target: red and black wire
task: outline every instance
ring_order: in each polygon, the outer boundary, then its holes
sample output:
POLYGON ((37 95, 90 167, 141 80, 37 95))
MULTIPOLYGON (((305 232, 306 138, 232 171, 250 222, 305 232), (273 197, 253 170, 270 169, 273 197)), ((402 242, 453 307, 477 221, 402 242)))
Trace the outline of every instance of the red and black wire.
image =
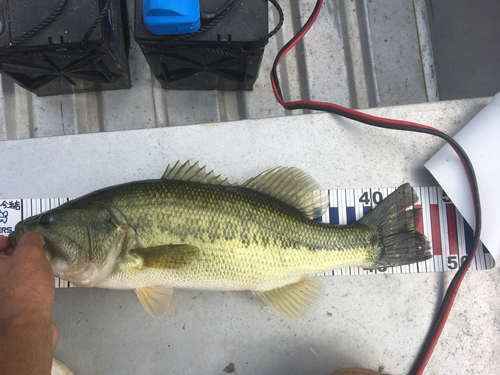
POLYGON ((309 30, 315 21, 320 11, 323 0, 317 0, 316 6, 308 20, 299 31, 277 54, 271 72, 271 83, 276 98, 283 107, 288 110, 304 109, 322 111, 331 113, 373 126, 381 128, 408 131, 437 136, 449 143, 460 158, 468 176, 475 212, 475 231, 472 243, 467 256, 451 282, 444 297, 437 315, 431 326, 420 352, 410 372, 411 375, 421 374, 429 360, 433 350, 436 345, 447 319, 461 283, 473 259, 480 241, 481 223, 481 210, 477 180, 472 164, 465 151, 453 138, 434 128, 416 123, 390 119, 373 116, 331 103, 303 100, 288 102, 284 100, 280 87, 277 69, 280 62, 289 50, 293 48, 309 30))

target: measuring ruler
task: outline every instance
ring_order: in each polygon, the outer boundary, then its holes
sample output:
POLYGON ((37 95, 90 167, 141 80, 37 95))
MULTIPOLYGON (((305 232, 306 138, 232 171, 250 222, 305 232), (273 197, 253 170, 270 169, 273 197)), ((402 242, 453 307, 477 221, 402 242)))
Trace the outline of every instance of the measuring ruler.
MULTIPOLYGON (((370 270, 357 267, 350 267, 339 269, 325 273, 325 275, 351 275, 381 273, 410 273, 454 271, 458 269, 466 257, 473 238, 473 230, 458 211, 440 187, 414 187, 415 193, 421 198, 414 206, 416 213, 417 231, 424 234, 430 242, 433 257, 426 261, 404 266, 387 267, 370 270)), ((351 224, 368 212, 395 190, 395 188, 373 188, 371 189, 347 189, 329 190, 330 207, 319 220, 326 223, 337 224, 351 224)), ((471 270, 483 270, 495 267, 495 261, 484 245, 481 242, 470 267, 471 270)))
MULTIPOLYGON (((414 189, 420 200, 414 207, 416 211, 417 230, 426 236, 431 245, 432 258, 426 261, 404 266, 386 267, 370 270, 357 267, 348 267, 328 272, 323 275, 349 275, 436 272, 452 271, 457 270, 464 260, 473 238, 473 231, 440 187, 415 187, 414 189)), ((328 190, 329 200, 329 208, 322 217, 315 219, 325 223, 344 225, 352 224, 373 208, 395 190, 395 188, 372 188, 370 189, 348 189, 328 190)), ((0 235, 7 235, 13 231, 18 221, 56 207, 68 201, 69 198, 35 199, 0 199, 0 235)), ((493 268, 495 264, 494 258, 481 243, 470 267, 471 270, 483 270, 493 268)), ((65 288, 75 286, 69 282, 55 278, 55 288, 65 288)))

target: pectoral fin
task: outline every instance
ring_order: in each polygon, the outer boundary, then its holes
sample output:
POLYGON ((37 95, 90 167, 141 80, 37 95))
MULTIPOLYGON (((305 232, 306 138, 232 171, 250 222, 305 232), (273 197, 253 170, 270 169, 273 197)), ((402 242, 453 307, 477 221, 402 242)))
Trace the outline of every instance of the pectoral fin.
POLYGON ((324 293, 324 287, 322 283, 316 280, 303 277, 297 282, 264 292, 255 293, 264 301, 281 313, 293 319, 301 319, 307 317, 318 304, 324 293))
POLYGON ((149 312, 154 318, 158 319, 165 314, 170 315, 174 315, 176 306, 176 300, 172 286, 153 286, 151 287, 145 287, 134 290, 145 310, 149 312))
POLYGON ((150 268, 169 269, 179 269, 188 265, 194 261, 198 255, 200 251, 196 246, 185 244, 171 244, 169 245, 164 245, 153 247, 131 250, 129 254, 136 258, 136 267, 140 269, 150 268))

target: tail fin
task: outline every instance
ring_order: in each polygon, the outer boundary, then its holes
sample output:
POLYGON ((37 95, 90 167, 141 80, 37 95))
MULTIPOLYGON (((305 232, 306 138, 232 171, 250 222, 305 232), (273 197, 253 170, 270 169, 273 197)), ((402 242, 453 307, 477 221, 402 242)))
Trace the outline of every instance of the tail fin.
POLYGON ((429 242, 424 235, 416 231, 415 213, 414 209, 406 210, 418 201, 418 197, 409 183, 402 185, 385 199, 374 209, 360 219, 357 223, 367 226, 376 232, 378 237, 373 268, 389 266, 405 265, 426 260, 432 257, 429 242))

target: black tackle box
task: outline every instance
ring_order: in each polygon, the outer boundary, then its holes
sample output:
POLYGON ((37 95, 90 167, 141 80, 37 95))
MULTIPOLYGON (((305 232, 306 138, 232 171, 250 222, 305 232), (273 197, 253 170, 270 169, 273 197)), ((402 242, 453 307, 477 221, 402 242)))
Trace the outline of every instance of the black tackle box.
POLYGON ((40 96, 65 94, 97 90, 125 89, 131 87, 128 59, 129 38, 125 0, 3 0, 0 9, 0 71, 13 79, 21 86, 40 96))
POLYGON ((201 26, 199 30, 191 34, 159 35, 154 34, 147 29, 143 17, 143 0, 135 0, 134 38, 140 46, 154 75, 165 89, 190 89, 251 90, 257 78, 265 47, 269 39, 268 26, 269 0, 199 0, 200 14, 213 15, 201 19, 201 26))

